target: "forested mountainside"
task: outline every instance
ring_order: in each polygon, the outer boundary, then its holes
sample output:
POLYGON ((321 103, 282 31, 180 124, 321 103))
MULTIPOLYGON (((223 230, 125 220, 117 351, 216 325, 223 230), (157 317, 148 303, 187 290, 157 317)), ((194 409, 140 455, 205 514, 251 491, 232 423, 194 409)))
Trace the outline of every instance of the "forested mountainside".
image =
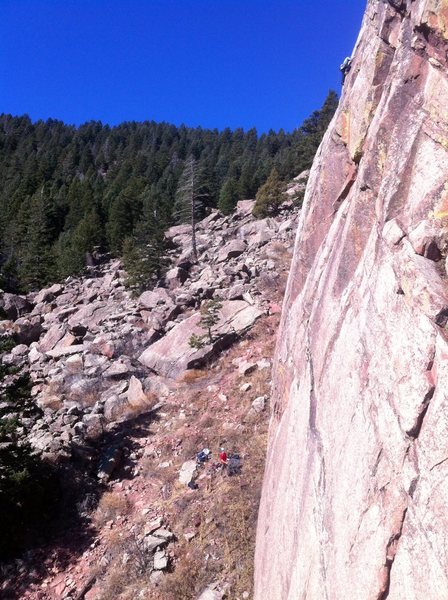
POLYGON ((55 120, 32 122, 28 116, 0 115, 0 288, 13 291, 28 291, 84 269, 87 254, 97 247, 120 256, 126 239, 132 239, 138 231, 159 232, 182 219, 173 209, 177 189, 188 158, 194 159, 204 192, 204 207, 218 207, 226 214, 232 212, 238 200, 253 197, 274 168, 285 181, 309 167, 338 102, 337 93, 330 91, 320 111, 315 111, 301 126, 291 133, 282 131, 258 135, 256 130, 211 130, 151 122, 128 122, 112 127, 93 121, 76 128, 55 120))

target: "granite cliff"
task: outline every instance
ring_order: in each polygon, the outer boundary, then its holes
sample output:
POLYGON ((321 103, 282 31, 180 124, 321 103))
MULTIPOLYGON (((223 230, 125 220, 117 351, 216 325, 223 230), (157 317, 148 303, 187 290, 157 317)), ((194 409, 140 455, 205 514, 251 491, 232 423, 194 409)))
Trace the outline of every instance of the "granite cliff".
POLYGON ((285 300, 275 362, 269 446, 257 533, 255 599, 268 599, 439 600, 448 598, 448 524, 446 512, 448 493, 448 331, 448 284, 446 268, 448 241, 448 96, 447 67, 448 33, 448 2, 444 0, 369 0, 338 110, 314 160, 299 224, 294 255, 285 300))

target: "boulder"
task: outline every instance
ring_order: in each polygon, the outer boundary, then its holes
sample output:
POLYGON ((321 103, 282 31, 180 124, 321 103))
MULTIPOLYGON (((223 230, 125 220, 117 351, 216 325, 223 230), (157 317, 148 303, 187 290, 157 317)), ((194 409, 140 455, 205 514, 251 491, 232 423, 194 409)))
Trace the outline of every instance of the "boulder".
POLYGON ((71 356, 70 355, 67 359, 65 365, 66 363, 66 369, 67 369, 69 373, 78 373, 82 371, 83 367, 83 359, 81 354, 75 354, 71 356))
POLYGON ((224 301, 220 312, 221 316, 221 320, 217 326, 217 335, 223 334, 232 331, 239 335, 244 333, 254 324, 256 320, 264 314, 258 307, 250 305, 246 302, 242 300, 238 300, 234 301, 224 301))
POLYGON ((190 236, 192 229, 190 224, 180 224, 182 225, 173 226, 168 229, 165 233, 166 239, 171 240, 180 236, 190 236))
POLYGON ((168 304, 169 305, 173 303, 173 301, 171 297, 165 288, 155 288, 152 290, 143 292, 138 299, 138 305, 143 308, 149 309, 153 309, 160 305, 168 304))
POLYGON ((105 418, 108 422, 112 422, 121 421, 126 418, 130 417, 134 413, 133 409, 130 405, 127 398, 124 394, 113 394, 109 395, 103 406, 103 413, 105 418))
POLYGON ((38 315, 30 318, 21 317, 14 322, 14 338, 17 343, 29 345, 34 342, 38 341, 43 331, 41 319, 38 315))
POLYGON ((47 352, 46 351, 46 355, 55 359, 60 358, 64 356, 68 356, 72 354, 81 353, 84 349, 83 345, 75 345, 71 346, 56 348, 47 352))
POLYGON ((130 406, 137 410, 140 409, 147 409, 151 404, 151 398, 148 394, 144 392, 142 382, 134 376, 131 376, 127 393, 127 399, 130 406))
POLYGON ((226 295, 228 300, 237 300, 242 299, 243 295, 246 291, 246 287, 245 285, 241 283, 236 283, 238 284, 233 285, 228 291, 226 295))
POLYGON ((408 233, 408 238, 413 248, 416 253, 434 261, 438 261, 442 258, 442 254, 438 246, 438 231, 434 221, 423 220, 413 230, 408 233))
POLYGON ((217 262, 223 262, 228 260, 232 258, 238 257, 240 255, 245 251, 247 247, 245 242, 242 240, 235 239, 237 240, 233 240, 224 246, 220 251, 217 258, 217 262))
POLYGON ((0 295, 0 311, 3 311, 7 318, 11 320, 15 320, 23 315, 32 311, 34 305, 25 298, 25 297, 9 293, 3 292, 0 295))
POLYGON ((154 556, 154 560, 153 567, 156 570, 163 570, 167 568, 168 564, 168 558, 166 554, 165 550, 160 550, 155 552, 154 556))
POLYGON ((111 316, 113 309, 113 305, 111 301, 107 302, 99 302, 95 302, 84 305, 71 315, 68 320, 68 324, 70 328, 77 326, 83 326, 92 331, 100 324, 111 316))
POLYGON ((39 340, 39 348, 38 348, 41 353, 45 353, 54 348, 58 342, 62 339, 66 332, 66 327, 61 324, 55 324, 50 327, 43 337, 39 340))
POLYGON ((165 282, 169 289, 174 289, 183 285, 188 278, 188 272, 180 267, 178 266, 171 269, 166 273, 165 278, 165 282))
POLYGON ((112 363, 103 373, 104 378, 118 379, 122 379, 133 373, 136 369, 132 366, 128 357, 123 356, 117 360, 112 363))
POLYGON ((225 590, 218 586, 218 584, 212 584, 205 589, 200 595, 197 600, 222 600, 225 596, 225 590))
POLYGON ((294 220, 291 218, 284 221, 279 225, 278 229, 278 233, 281 234, 291 230, 292 229, 294 224, 294 220))
POLYGON ((54 386, 45 386, 37 400, 38 406, 43 409, 50 409, 54 411, 59 410, 62 406, 63 403, 61 395, 58 391, 54 389, 54 386))
POLYGON ((271 240, 273 235, 276 233, 278 227, 276 221, 270 217, 262 220, 251 221, 243 225, 238 229, 237 234, 240 239, 247 241, 248 245, 252 246, 262 239, 267 242, 271 240))
POLYGON ((116 350, 116 344, 110 336, 100 335, 95 337, 90 346, 89 349, 93 354, 103 355, 103 356, 111 359, 115 356, 116 350))
POLYGON ((252 403, 252 408, 256 413, 260 413, 264 411, 266 404, 266 396, 261 396, 256 398, 255 398, 252 403))
POLYGON ((139 357, 139 361, 159 375, 171 378, 176 378, 185 370, 197 367, 202 364, 222 348, 229 344, 236 336, 241 334, 251 327, 256 320, 263 314, 261 310, 242 301, 223 301, 220 313, 220 320, 214 331, 214 340, 212 344, 208 344, 199 350, 190 346, 189 341, 192 335, 203 336, 205 331, 198 325, 201 318, 199 313, 195 314, 176 325, 162 338, 147 348, 139 357))
POLYGON ((24 344, 20 344, 11 349, 11 353, 12 355, 17 356, 23 356, 28 353, 29 349, 27 345, 24 344))
POLYGON ((206 355, 210 355, 210 347, 208 346, 200 350, 193 348, 189 345, 189 340, 193 334, 199 336, 203 335, 203 331, 199 326, 200 315, 196 313, 175 326, 163 337, 151 345, 140 355, 139 360, 142 364, 151 369, 156 373, 166 377, 175 378, 186 369, 190 368, 206 355))
POLYGON ((195 480, 197 476, 197 465, 196 460, 189 460, 184 462, 180 470, 179 475, 179 482, 182 484, 187 485, 195 480))
POLYGON ((59 284, 55 284, 50 287, 40 290, 34 297, 34 303, 36 304, 43 303, 47 303, 53 300, 63 292, 63 286, 59 284))
POLYGON ((83 417, 82 421, 85 426, 84 434, 87 439, 94 440, 98 439, 103 434, 104 428, 105 419, 102 415, 94 414, 88 414, 83 417))
POLYGON ((251 373, 257 369, 257 363, 251 362, 244 360, 236 359, 238 364, 238 370, 239 374, 245 376, 251 373))
POLYGON ((255 205, 255 200, 251 199, 247 200, 241 200, 237 202, 236 210, 236 214, 241 217, 248 216, 252 215, 252 212, 255 205))
POLYGON ((166 541, 163 539, 159 537, 157 537, 153 535, 147 535, 144 537, 143 544, 146 552, 150 554, 154 553, 157 549, 158 548, 164 545, 166 545, 166 541))

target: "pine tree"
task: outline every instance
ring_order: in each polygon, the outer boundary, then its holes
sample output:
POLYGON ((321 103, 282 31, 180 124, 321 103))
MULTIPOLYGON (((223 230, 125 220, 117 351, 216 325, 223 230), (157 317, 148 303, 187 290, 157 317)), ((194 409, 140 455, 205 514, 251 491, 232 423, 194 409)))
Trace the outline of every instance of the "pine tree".
POLYGON ((260 187, 256 195, 256 202, 253 209, 253 215, 257 218, 263 218, 275 213, 280 205, 284 200, 284 194, 285 184, 281 181, 277 171, 274 167, 265 184, 260 187))
POLYGON ((63 277, 72 274, 79 274, 84 270, 87 264, 87 255, 91 253, 97 247, 102 248, 104 245, 104 231, 102 223, 97 211, 91 208, 86 214, 72 233, 64 232, 60 237, 55 247, 55 251, 57 258, 58 273, 63 277))
POLYGON ((166 255, 167 250, 164 232, 168 222, 169 213, 160 196, 153 187, 147 194, 144 204, 142 218, 137 225, 133 236, 125 238, 123 246, 123 264, 127 274, 127 285, 137 293, 149 288, 162 276, 168 265, 169 261, 166 255))
POLYGON ((26 236, 22 245, 19 258, 18 273, 23 286, 25 290, 36 289, 54 279, 56 274, 54 255, 52 249, 52 230, 50 222, 50 218, 52 213, 43 190, 34 195, 31 201, 30 211, 26 228, 26 236))
POLYGON ((190 156, 187 160, 182 174, 180 178, 176 194, 176 200, 174 206, 173 215, 177 223, 191 223, 192 249, 193 259, 197 262, 196 229, 197 221, 201 214, 205 199, 210 196, 203 181, 202 174, 194 157, 190 156))
POLYGON ((229 177, 224 183, 221 189, 219 198, 218 207, 221 212, 226 215, 231 214, 235 208, 238 201, 239 197, 238 185, 235 179, 229 177))
POLYGON ((214 326, 217 325, 220 319, 219 314, 222 307, 221 297, 214 297, 213 299, 205 301, 201 307, 200 311, 201 317, 200 316, 199 326, 207 332, 205 335, 199 336, 196 334, 192 334, 189 340, 189 344, 192 348, 199 349, 203 348, 208 343, 212 344, 214 340, 213 331, 214 326))

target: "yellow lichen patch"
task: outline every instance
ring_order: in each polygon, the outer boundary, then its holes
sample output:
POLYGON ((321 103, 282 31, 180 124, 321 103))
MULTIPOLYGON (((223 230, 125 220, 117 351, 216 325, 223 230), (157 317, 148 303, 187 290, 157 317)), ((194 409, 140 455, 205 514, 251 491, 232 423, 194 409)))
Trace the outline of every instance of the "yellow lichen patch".
POLYGON ((430 28, 435 31, 440 33, 444 39, 448 40, 448 0, 434 0, 428 4, 430 5, 421 22, 427 23, 430 28))
POLYGON ((341 137, 344 143, 349 144, 350 140, 350 115, 348 111, 343 111, 341 114, 341 137))
POLYGON ((378 170, 382 173, 386 164, 387 154, 384 144, 384 143, 380 142, 378 146, 377 163, 378 170))
POLYGON ((377 71, 382 65, 385 57, 386 56, 383 50, 380 48, 377 53, 375 57, 375 67, 377 71))
POLYGON ((443 219, 448 217, 448 182, 446 182, 443 190, 438 201, 437 206, 432 215, 428 215, 437 219, 443 219))

